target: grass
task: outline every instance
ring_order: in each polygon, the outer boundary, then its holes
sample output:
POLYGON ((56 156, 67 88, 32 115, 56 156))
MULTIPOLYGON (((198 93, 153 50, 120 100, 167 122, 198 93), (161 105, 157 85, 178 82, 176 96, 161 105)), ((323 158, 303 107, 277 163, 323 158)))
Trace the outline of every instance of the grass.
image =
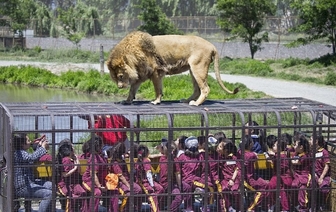
MULTIPOLYGON (((87 93, 96 93, 111 96, 116 96, 125 97, 129 94, 127 89, 118 89, 115 83, 111 81, 110 77, 108 73, 101 75, 97 70, 91 70, 86 72, 82 71, 71 71, 63 72, 59 75, 54 74, 45 69, 32 66, 9 66, 7 67, 0 67, 0 82, 32 86, 55 88, 70 89, 87 93)), ((178 75, 164 78, 164 100, 177 100, 189 97, 192 93, 193 89, 190 76, 186 75, 178 75)), ((254 92, 248 89, 245 85, 238 83, 234 84, 226 83, 226 86, 230 89, 237 87, 241 90, 235 95, 231 95, 224 92, 218 84, 215 79, 209 77, 208 81, 211 91, 207 99, 209 99, 256 98, 262 98, 266 96, 263 92, 254 92)), ((152 100, 155 96, 153 86, 150 81, 147 81, 142 84, 137 94, 137 99, 145 99, 152 100)))

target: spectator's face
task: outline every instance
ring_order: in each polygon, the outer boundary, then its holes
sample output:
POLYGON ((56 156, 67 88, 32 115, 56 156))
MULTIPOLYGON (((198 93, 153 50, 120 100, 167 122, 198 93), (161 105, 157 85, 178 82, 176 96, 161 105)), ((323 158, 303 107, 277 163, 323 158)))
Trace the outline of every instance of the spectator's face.
POLYGON ((272 148, 273 152, 277 153, 275 152, 277 152, 277 148, 278 142, 276 141, 273 146, 272 148))
MULTIPOLYGON (((248 134, 252 135, 254 132, 254 130, 253 129, 245 128, 245 135, 250 135, 248 134)), ((249 123, 246 123, 245 126, 249 126, 249 123)))
POLYGON ((225 147, 223 143, 220 143, 217 147, 216 151, 217 151, 218 154, 223 155, 224 155, 224 149, 225 147))
POLYGON ((299 145, 299 141, 296 141, 294 147, 296 152, 298 153, 302 153, 303 152, 303 148, 301 144, 301 146, 299 145))

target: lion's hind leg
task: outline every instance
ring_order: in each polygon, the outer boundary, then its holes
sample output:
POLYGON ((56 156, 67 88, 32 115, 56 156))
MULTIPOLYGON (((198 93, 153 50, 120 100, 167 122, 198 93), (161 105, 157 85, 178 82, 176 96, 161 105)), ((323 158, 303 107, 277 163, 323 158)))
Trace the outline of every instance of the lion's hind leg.
POLYGON ((165 72, 161 70, 158 70, 154 72, 152 78, 151 78, 155 91, 155 100, 151 101, 152 104, 156 105, 161 103, 161 99, 163 95, 163 77, 165 76, 165 72))
POLYGON ((205 101, 207 97, 210 92, 210 89, 207 82, 207 70, 204 71, 202 68, 198 68, 193 67, 192 76, 193 84, 194 88, 194 92, 188 100, 189 100, 189 105, 192 105, 197 106, 201 104, 205 101))
POLYGON ((194 75, 193 75, 192 71, 190 71, 191 79, 192 77, 193 88, 193 92, 191 96, 189 98, 185 99, 181 99, 180 101, 184 103, 186 103, 195 102, 198 98, 199 97, 201 92, 196 80, 195 79, 194 75))

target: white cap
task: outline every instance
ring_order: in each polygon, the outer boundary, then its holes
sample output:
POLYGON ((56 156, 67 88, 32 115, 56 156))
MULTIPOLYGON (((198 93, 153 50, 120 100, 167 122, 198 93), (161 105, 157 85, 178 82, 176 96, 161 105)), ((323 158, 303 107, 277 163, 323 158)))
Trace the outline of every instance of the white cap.
POLYGON ((190 149, 190 148, 194 147, 198 147, 198 141, 196 137, 192 136, 188 137, 185 141, 185 144, 186 148, 190 149))

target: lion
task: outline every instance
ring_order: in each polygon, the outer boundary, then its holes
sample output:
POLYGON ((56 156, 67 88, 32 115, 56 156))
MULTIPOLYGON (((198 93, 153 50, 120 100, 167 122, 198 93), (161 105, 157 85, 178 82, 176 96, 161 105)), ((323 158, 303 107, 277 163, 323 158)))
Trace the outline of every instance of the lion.
POLYGON ((127 104, 132 104, 138 89, 143 82, 147 80, 151 80, 154 86, 156 97, 151 103, 155 105, 160 104, 163 96, 163 78, 167 75, 171 75, 180 74, 189 70, 192 79, 194 90, 193 94, 187 99, 181 101, 196 106, 201 105, 206 99, 210 91, 207 81, 209 66, 213 61, 217 81, 224 91, 230 94, 234 94, 238 92, 238 88, 231 91, 225 87, 221 79, 219 71, 219 56, 215 46, 201 37, 186 35, 164 35, 152 36, 146 32, 135 31, 126 36, 111 50, 109 58, 106 63, 110 73, 111 79, 116 82, 119 88, 125 88, 130 85, 128 98, 122 103, 127 104))

